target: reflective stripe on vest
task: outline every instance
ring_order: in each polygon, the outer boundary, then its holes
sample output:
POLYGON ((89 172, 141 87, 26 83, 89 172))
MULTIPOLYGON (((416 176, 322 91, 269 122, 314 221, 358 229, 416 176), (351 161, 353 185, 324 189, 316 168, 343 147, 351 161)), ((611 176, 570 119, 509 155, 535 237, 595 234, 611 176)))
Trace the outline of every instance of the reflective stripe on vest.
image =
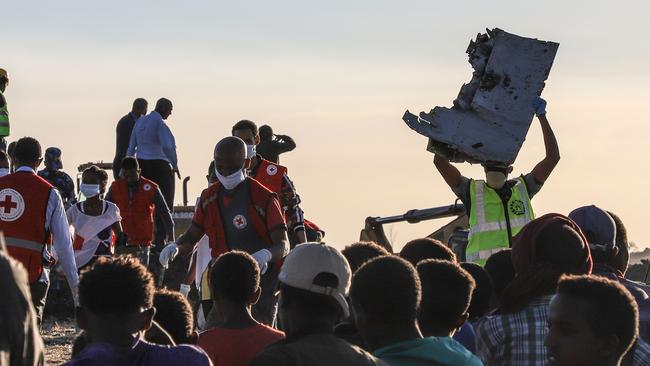
POLYGON ((470 227, 469 240, 466 252, 466 260, 483 265, 489 256, 505 248, 509 248, 508 225, 509 220, 512 237, 524 226, 534 218, 534 214, 530 200, 523 177, 519 177, 512 191, 511 197, 507 203, 508 215, 508 222, 506 217, 501 199, 496 191, 486 186, 484 181, 472 181, 470 188, 471 209, 469 220, 470 227))
POLYGON ((40 253, 43 251, 45 244, 27 240, 15 238, 5 237, 7 247, 8 246, 26 249, 35 251, 40 253))
POLYGON ((2 93, 0 91, 0 98, 4 100, 4 104, 0 109, 0 136, 9 136, 10 129, 7 102, 2 93))

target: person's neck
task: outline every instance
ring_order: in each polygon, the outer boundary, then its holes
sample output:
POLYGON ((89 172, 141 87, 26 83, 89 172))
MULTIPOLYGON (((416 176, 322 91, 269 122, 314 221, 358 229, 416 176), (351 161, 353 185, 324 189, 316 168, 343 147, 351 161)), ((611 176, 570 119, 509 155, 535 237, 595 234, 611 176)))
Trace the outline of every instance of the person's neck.
POLYGON ((289 325, 285 330, 287 339, 294 339, 313 334, 333 334, 335 322, 324 320, 326 319, 314 319, 313 317, 305 316, 293 316, 289 321, 289 325))
POLYGON ((220 304, 223 317, 223 321, 220 327, 234 329, 239 329, 251 327, 259 324, 252 316, 250 310, 250 306, 243 306, 240 304, 235 304, 223 302, 220 304))
POLYGON ((371 329, 368 334, 366 341, 369 347, 372 351, 398 343, 423 338, 423 337, 415 322, 412 324, 406 324, 402 326, 397 326, 378 323, 380 322, 374 322, 371 329))
POLYGON ((104 343, 109 344, 115 347, 122 348, 128 348, 133 346, 133 345, 140 336, 139 333, 131 334, 127 332, 115 332, 107 331, 105 332, 101 332, 95 333, 90 336, 91 343, 104 343))

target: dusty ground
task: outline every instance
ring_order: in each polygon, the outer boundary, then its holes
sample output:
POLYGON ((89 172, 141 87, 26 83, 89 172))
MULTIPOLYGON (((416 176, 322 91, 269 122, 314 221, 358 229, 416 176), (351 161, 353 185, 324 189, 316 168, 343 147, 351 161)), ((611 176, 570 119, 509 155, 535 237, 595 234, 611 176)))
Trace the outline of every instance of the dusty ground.
POLYGON ((42 337, 45 344, 45 355, 46 365, 58 365, 69 360, 73 341, 76 334, 74 319, 65 320, 57 319, 46 319, 42 326, 42 337))

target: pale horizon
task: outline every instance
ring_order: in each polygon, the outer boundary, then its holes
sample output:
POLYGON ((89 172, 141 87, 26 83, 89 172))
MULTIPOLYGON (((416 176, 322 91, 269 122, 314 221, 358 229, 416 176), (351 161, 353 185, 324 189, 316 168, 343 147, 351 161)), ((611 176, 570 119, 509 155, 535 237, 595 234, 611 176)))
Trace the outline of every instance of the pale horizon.
MULTIPOLYGON (((23 136, 35 136, 45 148, 55 145, 63 150, 64 170, 74 178, 78 164, 93 161, 113 162, 116 122, 129 111, 134 98, 145 97, 151 110, 159 97, 168 97, 174 104, 174 112, 167 121, 176 138, 181 175, 190 176, 189 197, 190 204, 206 185, 205 176, 215 142, 230 134, 230 127, 241 118, 270 124, 276 133, 291 135, 297 142, 297 149, 280 157, 297 187, 306 216, 326 230, 326 242, 340 248, 358 240, 366 216, 392 216, 413 209, 452 204, 456 198, 432 165, 433 155, 425 150, 427 141, 400 120, 406 108, 415 113, 438 106, 450 106, 462 84, 472 77, 465 51, 469 41, 486 28, 497 27, 519 35, 561 43, 542 97, 548 101, 548 117, 558 140, 562 160, 532 204, 538 216, 552 211, 566 214, 578 206, 594 204, 618 214, 627 227, 629 239, 641 248, 650 246, 646 207, 650 204, 648 156, 650 75, 647 71, 650 46, 644 39, 650 3, 634 0, 621 5, 608 2, 520 2, 511 0, 492 4, 476 1, 460 3, 433 1, 370 1, 314 3, 295 1, 233 3, 150 1, 99 4, 74 0, 67 2, 13 2, 3 5, 4 18, 0 26, 4 39, 0 54, 0 67, 7 70, 11 81, 5 93, 12 126, 9 142, 23 136)), ((545 154, 539 123, 536 119, 514 165, 514 174, 528 173, 545 154)), ((449 220, 439 220, 415 225, 399 224, 385 229, 394 236, 396 250, 409 240, 429 234, 449 220)), ((482 178, 481 166, 457 165, 465 176, 482 178)), ((182 183, 177 179, 176 204, 182 201, 182 183)))

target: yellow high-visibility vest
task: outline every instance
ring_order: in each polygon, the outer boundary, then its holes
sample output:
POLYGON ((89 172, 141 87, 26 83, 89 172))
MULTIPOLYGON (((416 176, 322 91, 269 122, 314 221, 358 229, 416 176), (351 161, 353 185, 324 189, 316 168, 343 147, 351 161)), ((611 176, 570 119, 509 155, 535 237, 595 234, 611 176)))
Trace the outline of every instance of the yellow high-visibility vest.
POLYGON ((534 219, 534 213, 523 176, 518 178, 516 184, 511 188, 512 194, 505 207, 498 193, 482 180, 470 180, 470 206, 469 221, 470 230, 466 252, 466 261, 484 265, 489 256, 510 246, 510 236, 516 235, 526 224, 534 219), (510 228, 510 234, 508 230, 508 224, 510 228))

